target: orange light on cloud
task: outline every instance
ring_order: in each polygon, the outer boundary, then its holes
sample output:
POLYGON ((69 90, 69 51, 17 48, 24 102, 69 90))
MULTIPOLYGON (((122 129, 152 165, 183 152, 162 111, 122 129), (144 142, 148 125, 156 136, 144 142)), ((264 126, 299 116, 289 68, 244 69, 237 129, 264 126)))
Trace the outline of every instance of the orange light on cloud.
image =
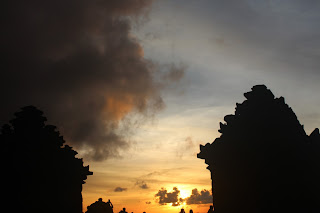
POLYGON ((110 118, 113 120, 118 121, 124 118, 125 116, 126 115, 133 110, 134 104, 133 96, 127 95, 123 96, 123 95, 120 97, 113 97, 115 96, 108 97, 106 101, 105 112, 108 118, 110 118))

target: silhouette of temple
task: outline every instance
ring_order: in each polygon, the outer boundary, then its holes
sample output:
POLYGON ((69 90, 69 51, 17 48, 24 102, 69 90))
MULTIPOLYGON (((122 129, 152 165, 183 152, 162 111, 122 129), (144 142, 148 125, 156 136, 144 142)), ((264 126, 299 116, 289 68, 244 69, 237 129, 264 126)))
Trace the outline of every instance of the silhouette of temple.
POLYGON ((275 98, 271 91, 264 85, 255 85, 251 91, 244 94, 246 100, 240 104, 236 104, 235 114, 224 116, 225 123, 220 123, 220 130, 221 136, 215 139, 213 143, 208 143, 204 146, 200 145, 200 152, 197 158, 204 159, 211 173, 214 204, 214 211, 218 213, 251 213, 290 212, 299 213, 306 212, 311 213, 320 212, 320 136, 318 127, 308 136, 292 110, 285 102, 283 97, 275 98))
POLYGON ((63 138, 57 130, 55 126, 45 124, 46 119, 41 111, 32 106, 22 107, 22 111, 15 113, 15 118, 10 121, 11 126, 7 124, 2 127, 0 136, 1 146, 1 154, 3 177, 2 198, 8 209, 7 211, 15 212, 34 213, 55 213, 59 212, 66 213, 82 213, 82 186, 88 175, 93 175, 89 170, 89 166, 83 166, 83 161, 74 156, 78 153, 67 145, 62 146, 65 142, 63 138))
POLYGON ((99 198, 96 202, 87 207, 87 209, 86 213, 113 213, 113 206, 109 199, 108 202, 104 202, 103 203, 102 198, 99 198))

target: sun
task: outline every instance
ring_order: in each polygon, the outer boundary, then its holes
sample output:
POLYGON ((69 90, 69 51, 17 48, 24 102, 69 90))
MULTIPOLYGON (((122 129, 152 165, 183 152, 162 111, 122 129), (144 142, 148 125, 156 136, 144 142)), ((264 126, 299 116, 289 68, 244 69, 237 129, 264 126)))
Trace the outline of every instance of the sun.
POLYGON ((180 189, 180 198, 184 199, 190 196, 190 192, 184 189, 180 189))

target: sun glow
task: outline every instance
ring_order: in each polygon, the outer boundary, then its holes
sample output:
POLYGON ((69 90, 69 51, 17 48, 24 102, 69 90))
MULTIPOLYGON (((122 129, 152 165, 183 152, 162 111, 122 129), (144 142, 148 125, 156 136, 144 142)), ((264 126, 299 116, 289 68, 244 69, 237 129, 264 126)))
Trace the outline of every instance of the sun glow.
POLYGON ((184 190, 186 189, 182 189, 180 190, 179 188, 180 192, 180 197, 184 199, 190 196, 190 191, 184 190))

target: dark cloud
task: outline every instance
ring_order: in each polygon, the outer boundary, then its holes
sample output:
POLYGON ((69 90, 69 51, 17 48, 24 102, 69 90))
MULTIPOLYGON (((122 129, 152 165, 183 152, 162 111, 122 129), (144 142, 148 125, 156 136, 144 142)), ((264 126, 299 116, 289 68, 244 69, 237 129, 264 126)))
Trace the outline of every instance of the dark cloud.
POLYGON ((114 190, 114 192, 120 192, 127 191, 127 188, 120 187, 116 187, 114 190))
POLYGON ((205 189, 199 192, 197 188, 196 188, 192 190, 192 194, 188 197, 184 199, 180 197, 179 198, 180 192, 177 187, 174 187, 172 192, 168 192, 165 188, 161 188, 155 196, 157 198, 157 202, 161 205, 171 204, 173 206, 178 206, 182 204, 185 201, 187 205, 196 204, 208 204, 213 202, 213 198, 211 192, 205 189))
POLYGON ((196 188, 192 190, 192 192, 191 196, 185 199, 187 204, 187 205, 194 204, 208 204, 213 202, 213 198, 210 192, 210 191, 203 189, 205 190, 201 190, 200 194, 197 188, 196 188))
MULTIPOLYGON (((138 113, 145 116, 152 115, 165 106, 160 94, 159 87, 160 83, 155 81, 154 74, 158 71, 153 69, 152 63, 144 58, 142 46, 138 42, 131 34, 131 21, 145 15, 151 4, 151 0, 107 0, 103 1, 97 0, 88 1, 84 0, 35 1, 22 1, 6 1, 2 3, 1 33, 0 38, 2 52, 0 77, 3 81, 0 87, 0 95, 3 100, 1 105, 0 116, 1 122, 5 122, 21 107, 27 105, 34 105, 43 110, 51 123, 56 124, 69 143, 86 151, 86 156, 96 160, 101 160, 119 155, 120 150, 126 148, 128 144, 122 134, 120 124, 129 114, 138 113)), ((174 79, 179 79, 182 74, 177 71, 169 76, 174 79)))
POLYGON ((141 181, 139 180, 134 184, 140 187, 138 188, 145 189, 149 189, 149 187, 145 181, 141 181))
POLYGON ((165 205, 171 202, 172 206, 179 206, 183 201, 183 199, 182 198, 178 198, 180 193, 180 192, 177 187, 174 187, 172 192, 168 192, 165 188, 161 188, 155 196, 157 198, 157 202, 161 205, 165 205))
POLYGON ((151 201, 147 201, 146 204, 151 204, 151 201))

